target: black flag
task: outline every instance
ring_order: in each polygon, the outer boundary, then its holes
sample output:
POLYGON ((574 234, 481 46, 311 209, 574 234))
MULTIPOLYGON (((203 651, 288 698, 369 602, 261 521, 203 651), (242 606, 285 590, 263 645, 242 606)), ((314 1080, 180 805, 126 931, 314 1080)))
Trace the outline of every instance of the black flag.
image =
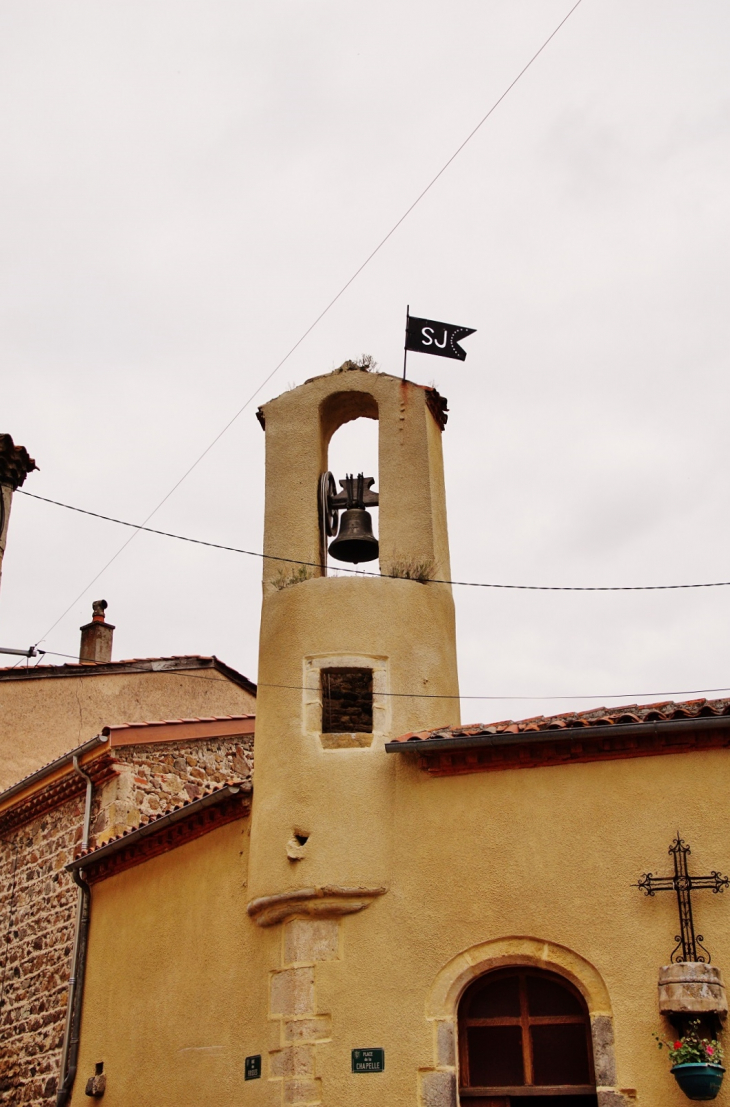
POLYGON ((409 315, 407 319, 405 350, 421 352, 463 361, 466 359, 466 351, 460 347, 459 341, 474 333, 476 329, 415 317, 409 315))

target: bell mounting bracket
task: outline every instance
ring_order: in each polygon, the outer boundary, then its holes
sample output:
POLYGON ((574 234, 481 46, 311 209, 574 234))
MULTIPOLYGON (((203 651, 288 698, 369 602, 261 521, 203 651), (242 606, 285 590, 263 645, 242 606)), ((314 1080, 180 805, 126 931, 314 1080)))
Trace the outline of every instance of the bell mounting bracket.
POLYGON ((340 481, 341 491, 337 492, 335 478, 329 471, 322 474, 319 483, 319 504, 321 521, 325 536, 334 537, 338 530, 338 512, 350 508, 365 508, 379 506, 379 494, 371 490, 375 478, 365 476, 361 473, 356 477, 350 474, 340 481))

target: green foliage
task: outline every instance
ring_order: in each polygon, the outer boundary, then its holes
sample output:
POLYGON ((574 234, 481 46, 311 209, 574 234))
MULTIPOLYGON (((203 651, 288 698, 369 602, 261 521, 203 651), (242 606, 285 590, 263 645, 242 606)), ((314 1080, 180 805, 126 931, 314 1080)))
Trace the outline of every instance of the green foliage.
POLYGON ((716 1064, 722 1064, 723 1056, 723 1050, 721 1044, 715 1039, 709 1040, 700 1036, 700 1020, 692 1020, 689 1024, 689 1029, 686 1034, 672 1042, 665 1041, 654 1035, 660 1049, 667 1048, 672 1065, 691 1063, 716 1064))
POLYGON ((383 575, 398 578, 415 580, 425 584, 433 578, 435 569, 433 558, 417 559, 400 558, 392 563, 388 568, 388 572, 383 575))
POLYGON ((292 569, 281 569, 272 582, 273 589, 282 590, 286 588, 305 581, 314 578, 315 574, 314 570, 310 566, 300 565, 292 569))

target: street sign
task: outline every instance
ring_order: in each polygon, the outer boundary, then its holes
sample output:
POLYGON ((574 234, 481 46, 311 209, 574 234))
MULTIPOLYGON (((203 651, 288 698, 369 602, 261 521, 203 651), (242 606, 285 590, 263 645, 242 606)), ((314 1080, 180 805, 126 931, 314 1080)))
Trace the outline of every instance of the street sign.
POLYGON ((371 1049, 352 1049, 352 1073, 375 1073, 384 1071, 384 1049, 380 1048, 375 1048, 371 1049))
POLYGON ((261 1078, 261 1055, 253 1055, 245 1058, 245 1081, 261 1078))

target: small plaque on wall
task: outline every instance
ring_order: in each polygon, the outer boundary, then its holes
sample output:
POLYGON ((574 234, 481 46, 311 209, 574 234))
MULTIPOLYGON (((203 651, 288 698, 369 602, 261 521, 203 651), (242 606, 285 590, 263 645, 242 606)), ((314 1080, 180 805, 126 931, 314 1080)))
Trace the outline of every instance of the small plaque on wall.
POLYGON ((250 1056, 245 1058, 245 1081, 261 1078, 261 1055, 250 1056))
POLYGON ((352 1049, 352 1073, 375 1073, 384 1071, 384 1049, 380 1048, 374 1048, 370 1049, 352 1049))

